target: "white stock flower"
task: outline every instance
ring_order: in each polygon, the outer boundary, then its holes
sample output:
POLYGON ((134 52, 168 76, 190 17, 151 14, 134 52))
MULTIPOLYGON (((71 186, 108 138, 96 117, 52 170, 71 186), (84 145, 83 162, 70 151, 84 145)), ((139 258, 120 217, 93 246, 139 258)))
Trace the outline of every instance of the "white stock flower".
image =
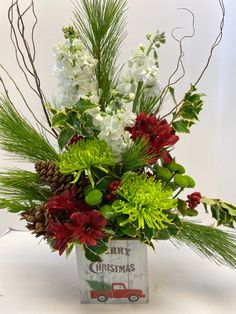
POLYGON ((126 97, 130 94, 136 93, 139 81, 143 84, 144 92, 145 96, 158 96, 160 93, 160 87, 158 77, 159 73, 158 68, 155 63, 155 58, 151 55, 147 55, 146 49, 144 45, 139 45, 131 57, 128 62, 128 69, 126 73, 124 73, 120 80, 118 88, 119 92, 126 97))
POLYGON ((125 147, 129 146, 132 142, 131 136, 129 132, 125 131, 126 127, 130 127, 134 126, 136 119, 136 114, 130 112, 126 109, 124 107, 119 110, 113 111, 108 107, 105 112, 102 112, 99 107, 97 107, 87 111, 88 114, 92 116, 93 120, 93 125, 99 130, 98 139, 106 141, 106 143, 112 147, 113 156, 118 163, 121 159, 121 154, 125 147))
POLYGON ((81 97, 90 99, 94 103, 98 103, 99 100, 97 83, 95 75, 95 67, 97 62, 84 46, 80 39, 75 39, 72 44, 68 39, 64 43, 60 44, 54 48, 54 52, 56 57, 57 64, 54 68, 54 72, 58 79, 58 85, 59 89, 58 98, 59 96, 58 102, 63 106, 68 106, 72 105, 80 99, 81 97))

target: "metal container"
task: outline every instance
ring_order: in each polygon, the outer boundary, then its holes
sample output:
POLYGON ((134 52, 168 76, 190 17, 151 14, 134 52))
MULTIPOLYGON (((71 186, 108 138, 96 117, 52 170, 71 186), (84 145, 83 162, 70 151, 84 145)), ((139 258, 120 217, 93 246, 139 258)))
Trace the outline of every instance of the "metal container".
POLYGON ((108 251, 103 256, 102 262, 91 262, 85 258, 84 253, 80 246, 76 246, 76 253, 78 266, 80 293, 81 304, 102 304, 106 303, 119 304, 146 303, 148 302, 148 282, 147 259, 147 245, 140 243, 140 241, 130 239, 132 240, 114 240, 110 241, 108 251))

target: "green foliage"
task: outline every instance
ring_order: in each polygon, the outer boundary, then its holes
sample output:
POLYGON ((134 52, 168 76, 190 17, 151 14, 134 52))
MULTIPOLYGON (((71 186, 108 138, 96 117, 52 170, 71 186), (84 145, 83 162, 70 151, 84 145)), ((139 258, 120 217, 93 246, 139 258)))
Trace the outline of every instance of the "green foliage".
POLYGON ((149 115, 150 114, 152 114, 160 98, 160 96, 146 96, 145 94, 141 94, 139 98, 139 101, 136 107, 136 108, 135 112, 138 114, 142 112, 144 112, 149 115))
POLYGON ((13 198, 9 199, 0 198, 0 207, 1 209, 5 209, 8 211, 12 213, 18 213, 24 211, 26 211, 33 207, 34 207, 34 203, 25 202, 27 203, 25 203, 17 201, 13 198))
POLYGON ((141 140, 137 140, 128 147, 122 152, 122 163, 124 172, 125 172, 142 168, 149 164, 152 159, 156 157, 156 155, 155 154, 151 154, 147 151, 149 151, 149 147, 148 142, 144 139, 139 139, 141 140))
POLYGON ((191 188, 195 187, 195 181, 189 176, 180 174, 176 174, 175 176, 174 174, 174 179, 175 185, 176 183, 179 187, 184 188, 191 188))
POLYGON ((176 207, 176 199, 169 199, 172 195, 172 190, 163 188, 160 181, 156 182, 154 176, 149 178, 144 174, 130 173, 125 174, 117 191, 116 194, 122 198, 114 202, 113 205, 114 210, 120 213, 127 215, 128 218, 120 223, 120 227, 127 224, 137 222, 137 229, 144 229, 146 225, 150 228, 159 230, 167 228, 168 224, 172 222, 168 217, 168 213, 171 209, 176 207))
POLYGON ((180 244, 185 244, 191 248, 201 256, 206 257, 220 265, 226 265, 231 267, 236 268, 236 235, 232 233, 227 232, 214 228, 206 226, 195 224, 188 222, 182 222, 182 227, 176 235, 172 239, 177 241, 180 244))
POLYGON ((234 228, 234 224, 236 221, 236 206, 233 205, 222 201, 218 199, 212 199, 204 197, 201 200, 207 212, 209 206, 211 211, 213 218, 215 218, 217 222, 218 226, 223 225, 229 227, 234 228))
POLYGON ((175 162, 175 161, 174 159, 171 163, 165 164, 164 163, 164 167, 168 169, 173 172, 180 174, 184 174, 185 172, 185 168, 181 165, 175 162))
POLYGON ((102 202, 103 194, 100 190, 96 189, 92 189, 86 196, 85 199, 86 203, 92 206, 96 206, 100 204, 102 202))
POLYGON ((48 108, 52 115, 52 126, 58 130, 59 130, 58 143, 60 148, 63 149, 67 145, 70 140, 75 134, 80 135, 85 137, 94 138, 95 136, 96 128, 93 126, 91 118, 89 115, 86 115, 86 110, 96 107, 90 100, 81 98, 77 103, 72 106, 72 108, 64 107, 63 111, 52 108, 52 106, 48 104, 48 108))
POLYGON ((97 59, 96 76, 98 84, 98 88, 102 91, 100 102, 103 111, 108 103, 109 103, 111 90, 115 87, 117 74, 116 61, 119 54, 119 49, 125 37, 126 33, 124 32, 125 24, 125 13, 127 1, 125 0, 108 0, 104 1, 96 0, 82 0, 80 5, 77 1, 76 3, 74 12, 75 20, 75 24, 79 31, 80 37, 84 44, 89 50, 95 59, 97 59))
POLYGON ((85 257, 89 260, 93 262, 101 262, 102 260, 102 254, 104 254, 107 250, 108 248, 107 243, 102 240, 97 240, 97 245, 93 247, 92 246, 84 245, 83 245, 85 252, 85 257))
POLYGON ((58 165, 61 173, 66 174, 71 174, 76 173, 76 177, 73 183, 77 182, 82 172, 86 170, 90 181, 93 188, 95 183, 91 171, 92 167, 96 168, 106 173, 108 173, 107 167, 114 165, 114 161, 112 155, 112 151, 105 141, 95 140, 82 140, 70 146, 68 150, 59 155, 59 160, 58 165))
POLYGON ((71 127, 69 126, 65 126, 60 132, 58 139, 58 144, 61 150, 66 146, 72 137, 76 134, 75 130, 71 127))
POLYGON ((168 169, 164 167, 159 166, 155 166, 153 170, 153 173, 159 178, 163 179, 167 181, 171 179, 172 175, 172 172, 168 169))
POLYGON ((23 170, 19 170, 9 170, 5 172, 0 172, 0 192, 2 196, 0 200, 0 208, 4 208, 11 212, 18 212, 26 210, 30 208, 34 203, 38 203, 45 202, 53 194, 50 190, 41 184, 38 175, 35 173, 23 170))
POLYGON ((12 105, 9 100, 5 98, 0 98, 0 147, 4 150, 14 155, 18 159, 26 161, 34 162, 38 160, 54 160, 57 158, 57 154, 46 138, 46 137, 39 133, 22 117, 19 114, 12 105))
POLYGON ((92 290, 99 291, 112 290, 112 286, 111 285, 106 283, 93 280, 86 280, 89 285, 89 286, 92 290))
POLYGON ((188 93, 186 93, 181 106, 180 107, 178 111, 173 114, 173 121, 172 125, 174 129, 178 132, 189 133, 190 131, 190 127, 195 124, 198 120, 198 116, 204 104, 202 97, 206 95, 196 93, 196 87, 192 85, 188 93))

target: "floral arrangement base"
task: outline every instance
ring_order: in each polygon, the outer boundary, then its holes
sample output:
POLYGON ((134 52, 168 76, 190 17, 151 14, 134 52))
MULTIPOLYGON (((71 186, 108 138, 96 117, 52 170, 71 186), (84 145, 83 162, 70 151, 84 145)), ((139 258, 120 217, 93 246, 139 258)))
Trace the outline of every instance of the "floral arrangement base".
POLYGON ((105 253, 101 262, 92 262, 85 258, 82 248, 78 246, 76 248, 76 253, 78 265, 79 278, 80 294, 81 304, 102 304, 106 303, 119 304, 146 303, 148 302, 148 282, 147 259, 147 246, 138 240, 112 240, 109 245, 109 250, 105 253))

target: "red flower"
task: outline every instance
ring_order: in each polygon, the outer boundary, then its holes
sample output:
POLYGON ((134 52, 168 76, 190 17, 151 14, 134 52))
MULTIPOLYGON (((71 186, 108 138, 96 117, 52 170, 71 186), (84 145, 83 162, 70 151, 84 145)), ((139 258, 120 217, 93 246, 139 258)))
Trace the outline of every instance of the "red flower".
POLYGON ((157 157, 152 160, 151 163, 155 163, 158 158, 162 158, 165 163, 171 162, 172 158, 166 149, 174 145, 179 139, 179 137, 175 135, 175 131, 169 124, 166 119, 158 120, 155 115, 152 114, 148 116, 146 113, 142 112, 137 117, 135 126, 127 129, 132 135, 133 140, 144 137, 149 143, 150 147, 149 152, 157 155, 157 157))
POLYGON ((62 195, 57 195, 50 198, 47 203, 48 213, 50 214, 54 213, 67 212, 70 214, 79 210, 82 211, 90 211, 93 209, 88 205, 84 202, 85 201, 75 199, 77 190, 76 188, 72 190, 65 190, 62 195))
POLYGON ((59 254, 62 255, 66 249, 67 245, 73 238, 73 232, 69 227, 68 229, 67 224, 63 224, 60 222, 59 221, 55 222, 53 220, 49 220, 49 226, 47 232, 47 237, 50 238, 55 238, 56 241, 54 245, 54 249, 59 250, 59 254))
POLYGON ((96 246, 97 242, 96 240, 101 239, 106 235, 104 231, 100 230, 105 227, 107 221, 106 219, 102 214, 95 210, 94 210, 87 214, 80 212, 73 213, 71 216, 71 223, 66 226, 71 229, 73 232, 73 236, 75 239, 79 239, 79 240, 82 244, 86 244, 92 246, 96 246))

